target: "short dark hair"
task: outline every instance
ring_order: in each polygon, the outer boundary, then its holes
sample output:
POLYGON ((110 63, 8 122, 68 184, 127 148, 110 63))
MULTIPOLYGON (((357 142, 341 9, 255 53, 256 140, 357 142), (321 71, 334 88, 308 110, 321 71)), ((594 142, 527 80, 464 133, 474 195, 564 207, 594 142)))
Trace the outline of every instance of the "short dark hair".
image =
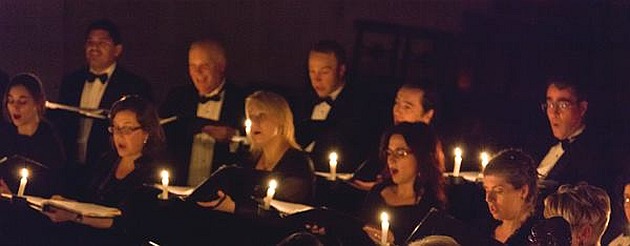
POLYGON ((347 58, 345 50, 343 46, 336 41, 332 40, 322 40, 313 45, 309 52, 331 53, 335 56, 339 65, 346 65, 347 63, 347 58))
POLYGON ((588 96, 585 84, 580 80, 574 77, 567 75, 554 75, 547 78, 547 88, 553 85, 554 86, 561 90, 571 89, 577 98, 578 102, 584 101, 588 101, 588 96))
POLYGON ((88 27, 86 32, 86 36, 88 36, 91 31, 96 30, 103 30, 108 32, 113 41, 115 45, 118 45, 122 43, 122 37, 120 32, 117 26, 111 21, 107 19, 101 19, 99 20, 93 21, 88 27))
POLYGON ((421 103, 425 111, 434 110, 435 110, 438 104, 439 97, 436 91, 430 86, 423 83, 417 83, 407 82, 409 83, 405 83, 399 88, 415 89, 423 91, 423 99, 421 103))
POLYGON ((3 102, 2 109, 4 116, 6 120, 10 121, 10 117, 7 109, 8 95, 10 89, 16 86, 22 86, 26 88, 26 89, 33 98, 37 107, 37 112, 40 119, 44 117, 46 98, 42 83, 40 79, 34 74, 30 73, 20 73, 11 78, 9 82, 6 87, 6 91, 4 93, 2 102, 3 102))
POLYGON ((110 121, 112 121, 116 114, 122 111, 127 110, 135 113, 137 120, 144 131, 145 130, 149 134, 147 142, 143 150, 143 154, 155 155, 163 145, 165 138, 164 132, 160 124, 157 112, 155 106, 150 102, 137 95, 127 95, 122 97, 112 105, 109 114, 110 121))
POLYGON ((493 157, 483 171, 484 176, 489 175, 499 176, 505 179, 505 181, 517 189, 527 185, 529 189, 529 193, 525 201, 533 211, 536 200, 538 191, 537 184, 537 176, 536 165, 532 157, 519 149, 507 149, 501 151, 493 157))

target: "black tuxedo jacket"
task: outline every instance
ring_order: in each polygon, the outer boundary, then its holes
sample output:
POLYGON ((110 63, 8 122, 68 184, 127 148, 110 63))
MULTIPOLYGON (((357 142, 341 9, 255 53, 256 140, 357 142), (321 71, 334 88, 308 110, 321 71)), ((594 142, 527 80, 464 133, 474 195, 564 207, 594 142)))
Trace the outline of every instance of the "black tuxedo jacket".
POLYGON ((379 109, 372 102, 363 91, 359 91, 347 83, 334 102, 326 120, 322 121, 311 120, 312 111, 318 99, 316 94, 311 92, 307 99, 303 101, 296 113, 295 121, 296 129, 296 139, 302 148, 306 148, 314 140, 316 145, 310 155, 314 162, 316 171, 329 171, 329 155, 331 151, 336 151, 339 156, 337 172, 353 172, 366 157, 368 152, 372 152, 377 150, 379 135, 382 129, 382 120, 384 116, 379 114, 379 109))
MULTIPOLYGON (((612 151, 612 147, 606 140, 606 136, 587 128, 565 149, 564 153, 550 171, 545 179, 551 181, 557 182, 557 185, 568 184, 575 184, 582 181, 602 188, 606 190, 611 190, 615 176, 619 171, 612 151)), ((540 156, 538 160, 542 160, 546 152, 540 156)), ((557 142, 553 142, 550 146, 557 144, 557 142)))
MULTIPOLYGON (((109 80, 99 106, 100 109, 109 109, 113 103, 125 95, 136 94, 151 101, 153 100, 150 86, 144 79, 126 70, 119 63, 109 80)), ((77 151, 77 145, 76 141, 79 129, 79 120, 84 116, 74 113, 57 110, 51 113, 51 120, 56 124, 65 145, 69 160, 76 161, 77 151)), ((110 138, 107 128, 110 124, 108 120, 94 119, 93 124, 88 140, 86 163, 94 163, 104 153, 112 149, 110 138)), ((58 101, 62 104, 79 107, 80 105, 82 91, 88 75, 88 68, 86 67, 65 76, 60 88, 58 101)), ((98 80, 93 83, 99 83, 98 80)))
MULTIPOLYGON (((167 144, 170 151, 176 162, 173 174, 175 184, 183 185, 187 182, 193 139, 194 135, 200 133, 202 128, 207 125, 213 125, 228 126, 242 131, 245 118, 244 109, 244 95, 243 91, 227 82, 224 86, 224 96, 220 116, 218 121, 213 121, 196 117, 199 94, 191 81, 190 84, 173 89, 169 94, 159 110, 162 118, 177 116, 177 120, 163 126, 167 137, 167 144)), ((236 155, 229 152, 229 143, 216 143, 214 148, 213 165, 213 170, 224 164, 232 164, 236 162, 236 155)))

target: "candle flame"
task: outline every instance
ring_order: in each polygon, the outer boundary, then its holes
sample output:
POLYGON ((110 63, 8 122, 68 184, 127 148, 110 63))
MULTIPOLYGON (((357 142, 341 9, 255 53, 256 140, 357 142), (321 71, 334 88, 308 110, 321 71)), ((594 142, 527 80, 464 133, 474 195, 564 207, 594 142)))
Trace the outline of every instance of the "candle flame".
POLYGON ((338 157, 338 154, 335 152, 331 152, 329 156, 330 161, 337 161, 338 157))
POLYGON ((27 178, 29 176, 29 172, 27 168, 23 168, 20 170, 20 174, 22 178, 27 178))
POLYGON ((277 181, 274 179, 273 179, 269 181, 269 185, 268 183, 270 189, 276 189, 278 185, 277 181))
POLYGON ((484 168, 488 163, 490 158, 490 157, 488 153, 486 152, 482 152, 480 155, 481 163, 484 168))
POLYGON ((169 172, 166 170, 162 170, 160 174, 161 178, 166 179, 170 178, 169 177, 169 172))
POLYGON ((461 148, 460 147, 456 147, 454 151, 455 155, 458 156, 462 156, 463 152, 461 148))
POLYGON ((386 212, 382 212, 380 216, 381 221, 389 221, 389 216, 386 212))

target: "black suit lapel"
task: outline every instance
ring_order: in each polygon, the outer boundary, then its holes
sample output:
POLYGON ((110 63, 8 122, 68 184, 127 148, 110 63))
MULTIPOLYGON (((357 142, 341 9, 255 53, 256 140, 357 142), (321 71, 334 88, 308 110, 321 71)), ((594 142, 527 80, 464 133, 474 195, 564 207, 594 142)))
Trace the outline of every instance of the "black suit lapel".
POLYGON ((109 109, 109 108, 113 103, 114 102, 119 99, 119 95, 121 90, 119 87, 119 85, 121 78, 121 69, 117 66, 113 72, 110 79, 108 81, 100 103, 99 108, 104 109, 109 109))
POLYGON ((567 174, 569 166, 570 158, 569 154, 570 155, 569 151, 565 151, 563 154, 554 166, 550 171, 546 179, 557 181, 561 183, 566 179, 567 174))

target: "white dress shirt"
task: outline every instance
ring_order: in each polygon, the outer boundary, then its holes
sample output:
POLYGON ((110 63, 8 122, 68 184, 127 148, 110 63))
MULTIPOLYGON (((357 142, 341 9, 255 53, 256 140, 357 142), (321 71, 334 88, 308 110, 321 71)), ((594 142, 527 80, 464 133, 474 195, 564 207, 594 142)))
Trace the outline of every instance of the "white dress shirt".
MULTIPOLYGON (((193 143, 191 151, 191 156, 189 166, 189 173, 187 183, 190 186, 196 186, 210 176, 213 164, 214 148, 216 141, 213 137, 206 133, 201 132, 193 136, 193 143)), ((212 120, 219 121, 221 110, 225 95, 223 88, 225 84, 225 80, 215 90, 203 96, 211 97, 220 94, 220 101, 214 101, 210 100, 204 103, 198 103, 197 112, 197 117, 212 120)))
POLYGON ((222 104, 224 103, 225 92, 223 88, 225 84, 225 79, 218 88, 207 94, 203 96, 211 97, 220 94, 220 101, 214 101, 210 100, 204 103, 198 103, 197 112, 197 117, 212 120, 218 121, 220 117, 222 104))
MULTIPOLYGON (((98 109, 109 81, 116 67, 116 63, 114 63, 103 72, 107 74, 107 81, 101 81, 100 78, 96 78, 94 82, 85 81, 81 95, 81 98, 79 107, 93 109, 98 109)), ((77 137, 77 160, 81 163, 85 163, 86 159, 88 138, 90 134, 93 123, 93 119, 83 118, 79 122, 79 131, 77 137)), ((92 69, 90 72, 95 73, 92 69)))
MULTIPOLYGON (((330 105, 326 102, 319 102, 321 103, 315 105, 313 108, 311 116, 312 121, 313 120, 317 120, 322 121, 326 120, 329 113, 332 108, 332 105, 330 105)), ((339 88, 329 94, 329 96, 334 102, 338 96, 341 92, 343 90, 344 86, 340 86, 339 88)))
MULTIPOLYGON (((561 141, 556 144, 552 146, 547 154, 543 159, 539 165, 537 171, 541 178, 545 179, 549 173, 553 168, 564 153, 566 151, 562 147, 561 141)), ((568 136, 569 143, 575 141, 576 137, 582 133, 586 126, 582 126, 575 132, 569 137, 568 136)))
MULTIPOLYGON (((326 102, 322 102, 320 103, 315 105, 313 108, 311 116, 311 120, 318 121, 324 121, 326 120, 329 113, 332 108, 332 105, 330 105, 326 102)), ((331 95, 329 95, 334 102, 338 96, 341 92, 345 86, 345 84, 344 84, 334 91, 329 94, 331 95)), ((313 141, 307 145, 304 149, 305 151, 311 153, 315 146, 315 141, 313 141)))

